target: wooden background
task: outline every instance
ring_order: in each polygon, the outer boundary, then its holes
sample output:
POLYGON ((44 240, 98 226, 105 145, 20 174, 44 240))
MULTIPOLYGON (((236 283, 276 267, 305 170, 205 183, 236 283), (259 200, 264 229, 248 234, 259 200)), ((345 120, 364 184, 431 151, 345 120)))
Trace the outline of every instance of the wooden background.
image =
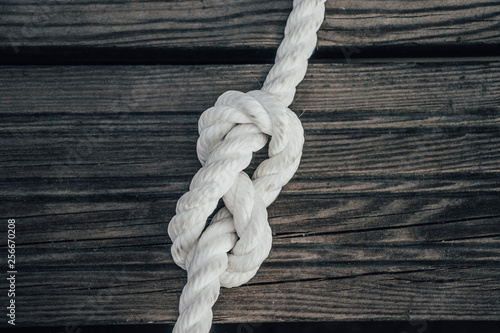
MULTIPOLYGON (((304 124, 306 141, 300 170, 269 209, 269 221, 274 232, 273 250, 255 278, 240 288, 223 289, 214 309, 214 322, 259 322, 349 320, 499 320, 500 316, 500 2, 489 0, 398 1, 327 1, 326 19, 319 33, 319 45, 292 107, 304 124)), ((52 0, 47 2, 6 0, 0 2, 0 183, 1 251, 6 255, 6 219, 16 218, 17 270, 16 317, 18 326, 173 323, 177 316, 178 301, 186 276, 172 261, 166 229, 178 199, 187 189, 190 180, 199 167, 195 152, 198 116, 228 89, 246 91, 259 88, 269 70, 293 1, 220 0, 150 1, 115 0, 106 2, 52 0)), ((258 152, 249 170, 265 157, 265 152, 258 152)))

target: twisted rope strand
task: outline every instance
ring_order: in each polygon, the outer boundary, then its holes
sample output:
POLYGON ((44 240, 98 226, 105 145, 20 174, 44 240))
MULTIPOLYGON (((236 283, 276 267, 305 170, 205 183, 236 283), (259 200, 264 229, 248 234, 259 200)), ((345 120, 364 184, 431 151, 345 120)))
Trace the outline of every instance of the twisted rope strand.
POLYGON ((317 39, 316 33, 323 22, 325 10, 324 3, 327 0, 294 0, 293 5, 293 9, 287 21, 283 40, 278 48, 274 66, 271 69, 261 90, 269 92, 278 97, 286 107, 292 103, 296 91, 296 87, 303 79, 307 70, 308 60, 316 47, 317 39))
POLYGON ((197 144, 197 153, 202 167, 192 179, 189 190, 179 200, 176 207, 176 214, 169 223, 168 233, 173 242, 171 250, 173 258, 177 265, 187 270, 187 282, 180 297, 179 316, 173 332, 188 332, 205 333, 210 330, 212 319, 212 307, 218 297, 221 286, 232 288, 247 282, 253 277, 271 250, 272 232, 269 225, 266 207, 270 205, 293 176, 299 166, 304 140, 303 129, 299 119, 288 107, 293 100, 296 87, 303 79, 307 69, 307 64, 316 44, 316 33, 323 21, 325 0, 295 0, 285 30, 285 36, 278 49, 275 64, 270 71, 261 90, 245 93, 234 91, 228 91, 220 96, 214 106, 206 110, 201 116, 198 124, 199 138, 197 144), (256 168, 252 180, 243 170, 250 164, 253 153, 261 149, 266 145, 269 136, 269 157, 256 168), (222 197, 225 205, 212 219, 210 225, 206 228, 206 222, 222 197))

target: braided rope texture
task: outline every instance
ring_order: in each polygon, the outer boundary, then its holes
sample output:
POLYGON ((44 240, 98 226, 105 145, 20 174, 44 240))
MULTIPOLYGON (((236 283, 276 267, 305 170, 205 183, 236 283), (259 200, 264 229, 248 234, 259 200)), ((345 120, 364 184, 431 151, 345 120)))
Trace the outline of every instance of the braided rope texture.
POLYGON ((268 257, 272 243, 272 233, 268 220, 266 208, 275 200, 282 188, 293 176, 299 166, 304 140, 303 129, 299 118, 287 107, 292 103, 297 86, 305 76, 309 59, 315 49, 317 40, 316 34, 324 18, 324 0, 295 0, 285 28, 284 38, 278 49, 274 65, 270 71, 261 90, 246 92, 228 91, 220 96, 213 107, 206 110, 199 119, 198 129, 197 154, 202 167, 192 179, 189 190, 178 201, 175 215, 169 223, 168 233, 173 243, 171 250, 175 263, 187 271, 187 282, 180 297, 179 317, 174 328, 175 333, 193 332, 198 333, 209 332, 212 322, 212 307, 218 297, 221 286, 229 288, 238 286, 249 281, 256 273, 263 261, 268 257), (251 179, 243 170, 250 164, 253 153, 263 148, 270 137, 268 158, 258 166, 251 179), (225 206, 216 213, 206 228, 207 221, 222 197, 225 206))

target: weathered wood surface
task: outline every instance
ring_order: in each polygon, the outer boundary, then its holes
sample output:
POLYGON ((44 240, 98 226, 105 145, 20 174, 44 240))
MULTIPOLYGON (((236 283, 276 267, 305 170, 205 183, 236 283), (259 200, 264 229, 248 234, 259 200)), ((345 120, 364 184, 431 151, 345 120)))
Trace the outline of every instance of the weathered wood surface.
MULTIPOLYGON (((16 53, 19 58, 25 53, 52 56, 68 53, 82 61, 101 50, 103 58, 111 55, 117 61, 125 57, 134 57, 116 50, 124 47, 130 52, 147 49, 143 53, 133 53, 136 57, 143 58, 153 57, 151 49, 163 49, 167 51, 156 55, 160 59, 173 60, 180 48, 184 50, 184 58, 199 57, 198 61, 211 59, 206 53, 192 53, 192 48, 207 48, 213 50, 207 54, 225 55, 221 50, 239 49, 243 52, 232 54, 242 58, 249 57, 246 52, 257 58, 262 55, 255 49, 266 49, 272 52, 264 54, 272 57, 282 37, 284 26, 292 5, 290 1, 221 0, 141 1, 118 0, 101 3, 82 1, 53 0, 49 2, 6 0, 0 4, 0 50, 4 56, 16 53)), ((467 47, 469 55, 484 56, 485 52, 498 55, 490 46, 498 46, 500 39, 500 2, 489 0, 448 0, 434 1, 336 0, 327 2, 326 19, 319 33, 319 47, 324 58, 345 54, 356 56, 362 51, 366 56, 370 48, 377 47, 392 57, 397 47, 405 47, 396 52, 410 56, 425 49, 430 57, 444 51, 467 47)))
MULTIPOLYGON (((214 309, 214 322, 257 322, 297 320, 414 319, 499 319, 500 313, 500 62, 482 63, 321 64, 311 65, 305 81, 300 85, 292 108, 301 115, 307 139, 299 172, 268 211, 274 237, 272 253, 252 282, 235 289, 223 289, 214 309)), ((186 274, 172 263, 166 228, 176 202, 199 167, 195 151, 197 118, 226 89, 247 90, 258 89, 270 66, 266 65, 214 66, 8 67, 0 68, 0 195, 2 220, 17 219, 18 273, 18 325, 63 325, 162 322, 172 323, 176 318, 178 300, 186 274)), ((1 250, 5 251, 5 237, 0 237, 1 250)), ((264 159, 264 153, 257 153, 256 160, 264 159)))

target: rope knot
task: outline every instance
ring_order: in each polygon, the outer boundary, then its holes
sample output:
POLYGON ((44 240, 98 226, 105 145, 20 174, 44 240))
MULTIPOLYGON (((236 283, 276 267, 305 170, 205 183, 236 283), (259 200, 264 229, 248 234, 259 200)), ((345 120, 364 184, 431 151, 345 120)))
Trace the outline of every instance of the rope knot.
POLYGON ((168 227, 168 233, 173 242, 171 250, 174 261, 181 267, 187 270, 188 278, 180 299, 180 314, 173 332, 209 332, 212 318, 212 307, 219 295, 220 286, 231 287, 241 285, 253 277, 271 249, 272 233, 267 220, 267 207, 274 201, 284 185, 289 181, 297 169, 300 161, 304 139, 302 126, 297 116, 288 108, 294 97, 296 87, 306 73, 308 60, 314 50, 317 38, 316 33, 324 17, 324 0, 294 0, 293 9, 288 19, 284 38, 277 51, 275 63, 271 69, 261 90, 244 93, 230 90, 220 96, 213 107, 208 109, 201 115, 198 126, 199 134, 197 153, 202 167, 192 179, 189 190, 178 201, 175 214, 168 227), (263 148, 270 137, 268 158, 258 166, 251 179, 243 170, 250 164, 253 153, 263 148), (205 224, 222 197, 225 206, 215 214, 207 228, 205 224))
POLYGON ((194 331, 205 332, 210 328, 204 326, 212 316, 211 307, 218 297, 220 285, 228 288, 241 285, 253 277, 269 254, 272 243, 272 232, 267 220, 267 206, 273 202, 283 187, 293 176, 299 165, 304 140, 303 129, 298 117, 271 93, 262 91, 251 91, 247 93, 228 91, 220 96, 214 106, 206 110, 201 116, 199 122, 199 138, 197 144, 197 153, 202 166, 192 179, 189 190, 177 202, 176 212, 167 229, 173 243, 171 251, 174 261, 188 272, 188 279, 180 299, 180 312, 190 316, 179 316, 177 327, 198 326, 194 331), (264 148, 270 135, 268 158, 255 169, 252 180, 243 170, 250 164, 253 153, 264 148), (209 226, 205 229, 207 218, 214 211, 221 197, 226 205, 213 217, 209 226))
POLYGON ((172 255, 178 266, 188 269, 188 254, 203 235, 206 220, 216 207, 219 199, 223 199, 226 207, 212 219, 212 224, 219 220, 228 219, 233 225, 239 239, 230 249, 228 269, 221 277, 222 285, 228 287, 236 286, 248 281, 255 273, 270 251, 272 234, 267 221, 266 207, 273 202, 283 187, 291 178, 299 165, 304 138, 302 126, 298 117, 271 93, 262 91, 251 91, 247 93, 228 91, 220 96, 214 106, 206 110, 201 116, 199 122, 199 138, 197 144, 197 153, 202 166, 191 182, 190 191, 183 195, 177 203, 176 215, 169 225, 169 235, 173 240, 172 255), (269 158, 256 168, 252 180, 243 171, 251 162, 252 154, 265 146, 270 135, 269 158))

